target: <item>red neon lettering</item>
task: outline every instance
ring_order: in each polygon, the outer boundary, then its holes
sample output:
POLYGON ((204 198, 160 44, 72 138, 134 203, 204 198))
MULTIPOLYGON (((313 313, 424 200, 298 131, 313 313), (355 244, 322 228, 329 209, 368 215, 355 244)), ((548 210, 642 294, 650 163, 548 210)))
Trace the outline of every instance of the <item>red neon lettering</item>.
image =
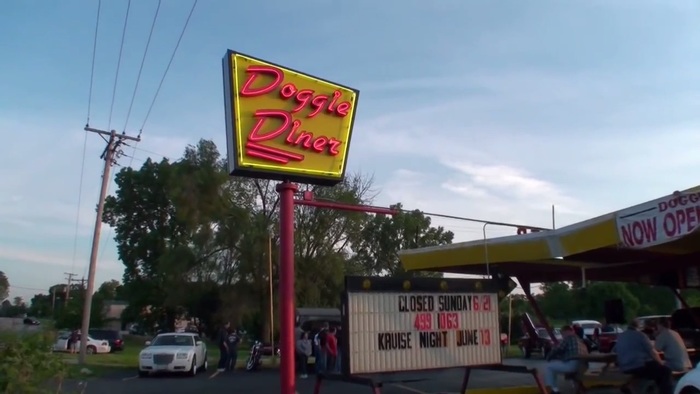
POLYGON ((250 66, 246 69, 246 73, 250 74, 240 91, 240 95, 246 97, 252 97, 266 94, 272 91, 282 83, 284 75, 282 71, 274 67, 266 66, 250 66), (260 75, 266 75, 271 76, 274 78, 272 82, 265 86, 254 88, 252 87, 253 83, 257 80, 260 75))
POLYGON ((622 232, 623 243, 627 246, 632 247, 654 242, 657 240, 657 224, 656 217, 645 219, 626 224, 621 228, 622 232))
POLYGON ((289 160, 302 161, 305 156, 282 149, 261 145, 265 141, 271 141, 283 135, 285 143, 294 147, 319 153, 325 153, 332 156, 340 155, 340 146, 342 142, 335 138, 322 135, 315 135, 311 131, 303 130, 301 121, 293 118, 293 114, 298 113, 305 109, 309 109, 306 118, 312 118, 324 111, 335 116, 342 117, 349 115, 352 108, 351 102, 341 101, 342 93, 336 89, 331 96, 319 94, 310 89, 301 89, 292 83, 284 83, 284 74, 282 70, 271 66, 257 65, 246 68, 248 76, 239 93, 243 97, 254 97, 268 94, 279 88, 279 97, 284 100, 292 100, 297 103, 290 111, 270 109, 257 110, 254 115, 256 121, 248 135, 246 146, 246 153, 250 156, 273 162, 287 164, 289 160), (257 81, 262 77, 267 78, 264 82, 257 81), (270 126, 269 122, 277 125, 270 126))

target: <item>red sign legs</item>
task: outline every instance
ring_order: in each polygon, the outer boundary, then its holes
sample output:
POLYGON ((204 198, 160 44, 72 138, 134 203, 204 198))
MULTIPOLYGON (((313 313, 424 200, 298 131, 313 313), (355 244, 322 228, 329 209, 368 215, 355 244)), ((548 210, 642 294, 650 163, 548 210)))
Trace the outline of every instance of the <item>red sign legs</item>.
POLYGON ((294 336, 295 314, 295 286, 294 249, 294 196, 298 186, 290 182, 284 182, 277 185, 276 189, 280 196, 280 245, 279 276, 279 288, 278 293, 281 317, 280 322, 280 378, 281 394, 296 394, 295 355, 295 340, 294 336))

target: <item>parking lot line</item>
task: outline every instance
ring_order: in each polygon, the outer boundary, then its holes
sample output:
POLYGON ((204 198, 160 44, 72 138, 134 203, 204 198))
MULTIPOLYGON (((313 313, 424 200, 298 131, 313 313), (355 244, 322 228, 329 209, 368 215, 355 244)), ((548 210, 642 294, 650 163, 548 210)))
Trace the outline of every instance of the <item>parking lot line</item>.
POLYGON ((122 381, 127 381, 131 380, 136 379, 140 376, 137 375, 135 376, 124 378, 123 377, 122 381))
POLYGON ((218 376, 220 372, 218 371, 214 372, 211 376, 210 374, 209 379, 211 379, 217 376, 217 374, 218 376))

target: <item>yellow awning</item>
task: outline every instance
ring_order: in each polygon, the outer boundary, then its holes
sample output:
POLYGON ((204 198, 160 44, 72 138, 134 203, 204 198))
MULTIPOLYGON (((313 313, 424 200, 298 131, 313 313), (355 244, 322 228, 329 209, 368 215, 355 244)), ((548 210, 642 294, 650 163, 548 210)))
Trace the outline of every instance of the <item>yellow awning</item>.
MULTIPOLYGON (((620 234, 624 226, 629 232, 638 228, 628 226, 647 220, 654 220, 655 230, 662 235, 664 221, 671 210, 662 212, 658 207, 672 200, 681 201, 672 209, 685 211, 685 221, 678 236, 667 240, 661 236, 647 247, 628 246, 635 259, 639 258, 639 251, 644 250, 654 254, 687 254, 700 251, 700 242, 697 242, 700 216, 700 185, 682 192, 676 192, 667 196, 615 212, 554 230, 465 242, 441 246, 400 251, 399 256, 405 270, 426 270, 449 271, 453 268, 490 264, 525 262, 544 264, 568 263, 573 265, 584 266, 588 263, 598 263, 597 259, 584 255, 588 252, 608 249, 612 253, 627 248, 620 234), (696 208, 698 213, 698 220, 692 218, 696 208), (651 212, 655 207, 660 212, 651 212)), ((679 216, 675 215, 677 221, 681 223, 679 216)))

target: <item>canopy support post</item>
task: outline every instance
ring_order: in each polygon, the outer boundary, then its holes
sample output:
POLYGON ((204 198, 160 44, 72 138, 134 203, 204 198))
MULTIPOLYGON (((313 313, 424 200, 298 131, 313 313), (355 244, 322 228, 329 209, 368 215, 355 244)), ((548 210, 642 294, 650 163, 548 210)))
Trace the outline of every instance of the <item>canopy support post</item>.
POLYGON ((536 300, 533 296, 530 287, 531 283, 525 280, 520 277, 517 277, 518 281, 523 288, 524 293, 540 323, 543 325, 549 334, 552 341, 556 346, 559 342, 555 334, 553 329, 548 320, 541 310, 536 300))

